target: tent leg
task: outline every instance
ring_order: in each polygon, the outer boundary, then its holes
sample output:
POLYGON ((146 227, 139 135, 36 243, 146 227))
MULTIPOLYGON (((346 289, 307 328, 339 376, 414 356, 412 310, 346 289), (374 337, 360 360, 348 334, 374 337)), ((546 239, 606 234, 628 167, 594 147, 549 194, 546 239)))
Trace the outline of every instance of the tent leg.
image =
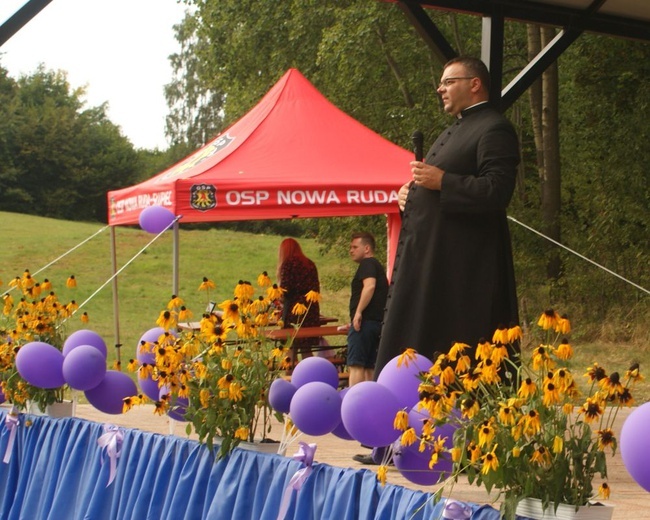
POLYGON ((120 337, 119 309, 118 292, 117 262, 116 253, 116 227, 111 225, 111 248, 112 270, 112 283, 113 303, 114 325, 115 344, 116 352, 116 360, 118 369, 121 369, 121 355, 120 350, 121 346, 120 337))
POLYGON ((179 222, 180 221, 176 220, 173 225, 173 249, 172 253, 173 257, 172 261, 173 263, 173 270, 172 277, 173 275, 172 288, 172 294, 177 295, 179 294, 179 226, 179 222))

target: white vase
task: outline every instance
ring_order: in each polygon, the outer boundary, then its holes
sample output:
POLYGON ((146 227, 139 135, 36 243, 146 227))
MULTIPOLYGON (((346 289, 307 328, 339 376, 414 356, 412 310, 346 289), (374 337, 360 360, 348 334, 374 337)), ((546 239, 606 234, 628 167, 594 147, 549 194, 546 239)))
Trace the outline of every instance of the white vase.
POLYGON ((46 414, 53 418, 74 417, 76 410, 76 405, 75 401, 65 401, 61 402, 56 402, 51 404, 46 407, 46 414))
POLYGON ((541 500, 533 498, 525 498, 518 502, 516 510, 517 515, 537 520, 611 520, 614 508, 608 505, 600 503, 590 503, 589 505, 581 506, 576 511, 575 506, 564 504, 560 504, 555 512, 553 504, 550 504, 546 510, 543 510, 541 500))

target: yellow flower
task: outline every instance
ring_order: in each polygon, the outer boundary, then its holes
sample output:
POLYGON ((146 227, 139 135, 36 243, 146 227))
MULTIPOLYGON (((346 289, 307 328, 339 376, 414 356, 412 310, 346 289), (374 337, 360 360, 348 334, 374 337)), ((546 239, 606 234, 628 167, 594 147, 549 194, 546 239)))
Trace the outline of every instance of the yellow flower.
POLYGON ((540 317, 538 321, 538 325, 544 330, 555 329, 558 323, 560 316, 553 309, 549 309, 544 311, 540 317))
POLYGON ((417 440, 417 435, 414 429, 415 428, 409 428, 402 434, 400 441, 403 446, 409 446, 416 442, 417 440))
POLYGON ((618 394, 623 392, 624 388, 620 380, 620 375, 616 372, 612 372, 610 376, 602 378, 599 382, 600 387, 606 392, 608 397, 616 396, 618 394))
POLYGON ((398 430, 403 431, 407 430, 408 426, 408 415, 403 409, 397 412, 394 422, 394 429, 398 430))
POLYGON ((272 281, 268 275, 267 271, 263 271, 257 278, 257 282, 258 286, 262 288, 269 287, 272 285, 272 281))
POLYGON ((556 435, 554 438, 553 445, 553 453, 557 454, 562 453, 563 449, 563 443, 564 445, 563 439, 559 436, 556 435))
POLYGON ((83 312, 83 313, 80 318, 80 319, 82 322, 83 323, 88 323, 89 321, 89 317, 87 313, 88 312, 83 312))
POLYGON ((481 456, 482 456, 481 449, 477 445, 472 442, 468 445, 467 450, 470 460, 471 463, 475 463, 480 460, 481 456))
POLYGON ((417 359, 417 350, 410 348, 406 348, 403 353, 399 355, 397 362, 397 368, 401 367, 402 363, 405 367, 409 367, 409 362, 413 361, 417 359))
POLYGON ((175 308, 179 308, 184 305, 184 300, 176 295, 172 295, 171 299, 170 300, 167 305, 167 309, 171 310, 175 308))
POLYGON ((539 413, 535 410, 531 410, 522 416, 517 424, 522 426, 524 435, 533 436, 537 434, 541 429, 541 423, 539 413))
POLYGON ((606 373, 604 369, 600 367, 598 363, 594 363, 591 367, 588 368, 586 374, 585 372, 585 377, 588 377, 592 381, 599 381, 605 377, 606 377, 606 373))
POLYGON ((239 427, 235 432, 234 436, 236 436, 234 437, 243 441, 247 441, 249 433, 249 429, 246 427, 239 427))
POLYGON ((549 355, 549 351, 550 347, 546 345, 541 345, 534 350, 532 360, 533 366, 533 370, 537 371, 542 369, 546 370, 550 370, 554 368, 555 364, 549 355))
POLYGON ((562 360, 567 360, 573 358, 573 350, 567 339, 563 339, 557 348, 556 352, 556 356, 562 360))
POLYGON ((271 287, 267 288, 267 293, 266 291, 267 297, 271 300, 277 300, 282 298, 284 293, 286 292, 286 289, 282 288, 276 284, 273 284, 271 287))
POLYGON ((307 311, 307 307, 303 304, 299 302, 293 306, 291 313, 294 315, 299 316, 305 314, 307 311))
POLYGON ((457 342, 453 344, 448 353, 448 356, 451 361, 456 361, 460 355, 462 355, 465 351, 465 350, 469 348, 469 345, 462 343, 457 342))
POLYGON ((458 447, 453 447, 450 451, 452 462, 456 463, 460 462, 462 453, 461 449, 458 447))
POLYGON ((69 288, 75 288, 77 285, 77 283, 74 275, 70 275, 66 282, 66 286, 69 288))
POLYGON ((494 438, 496 432, 492 425, 486 422, 478 428, 478 446, 485 447, 489 446, 494 438))
POLYGON ((578 414, 584 414, 585 418, 584 417, 585 422, 590 423, 599 418, 602 414, 604 410, 601 404, 601 400, 598 396, 594 396, 588 398, 579 411, 578 414))
POLYGON ((515 416, 514 409, 506 403, 501 402, 503 403, 499 403, 499 407, 500 407, 498 415, 499 420, 503 425, 508 426, 513 426, 515 423, 515 416))
POLYGON ((598 493, 599 496, 606 500, 610 497, 611 490, 609 486, 606 482, 605 482, 600 485, 598 493))
POLYGON ((615 450, 617 446, 616 438, 612 429, 606 428, 607 429, 599 430, 596 432, 598 436, 598 446, 601 451, 605 451, 605 448, 610 447, 615 450))
POLYGON ((514 446, 512 450, 512 453, 513 457, 517 458, 520 456, 521 452, 521 448, 518 446, 514 446))
POLYGON ((521 328, 518 324, 508 329, 508 343, 512 343, 523 338, 523 333, 521 328))
POLYGON ((305 297, 307 302, 313 303, 317 303, 321 301, 321 296, 318 292, 311 290, 305 295, 305 297))
POLYGON ((570 321, 566 315, 562 315, 557 321, 557 323, 555 327, 555 331, 561 334, 570 334, 571 328, 570 321))
POLYGON ((251 300, 254 295, 254 289, 249 281, 240 280, 236 286, 234 290, 234 294, 237 299, 242 302, 246 302, 251 300))
POLYGON ((211 392, 207 389, 201 389, 199 393, 199 398, 201 405, 202 408, 208 408, 210 401, 211 392))
POLYGON ((228 390, 228 395, 231 400, 236 402, 243 399, 243 391, 246 387, 242 387, 238 382, 233 382, 230 386, 228 390))
POLYGON ((160 314, 157 320, 156 319, 156 324, 162 328, 166 331, 176 327, 176 320, 174 314, 167 310, 163 310, 160 314))
POLYGON ((534 452, 531 458, 531 462, 535 463, 542 467, 548 467, 551 461, 549 451, 543 446, 539 446, 534 452))
POLYGON ((487 341, 483 340, 478 343, 475 355, 475 359, 479 360, 483 360, 491 358, 491 354, 492 346, 487 341))
POLYGON ((131 372, 135 372, 138 368, 138 364, 136 360, 132 359, 130 359, 128 364, 127 366, 127 370, 129 370, 131 372))
POLYGON ((461 410, 462 416, 468 419, 471 419, 481 410, 477 401, 471 398, 466 398, 461 404, 461 410))
POLYGON ((377 472, 377 479, 383 487, 386 484, 387 478, 388 467, 385 465, 380 465, 377 472))
POLYGON ((508 344, 509 342, 508 333, 508 329, 505 327, 500 325, 495 331, 493 335, 492 342, 495 344, 508 344))
POLYGON ((202 282, 198 288, 199 291, 207 291, 215 288, 215 286, 214 282, 205 277, 204 276, 202 282))
POLYGON ((560 395, 558 389, 554 383, 550 380, 546 380, 544 384, 543 395, 543 401, 542 401, 545 406, 551 406, 560 403, 560 395))
POLYGON ((482 474, 486 474, 492 471, 496 471, 499 465, 499 462, 495 452, 498 445, 495 445, 492 451, 491 451, 482 456, 483 465, 481 471, 482 474))
POLYGON ((178 320, 182 322, 186 322, 190 320, 192 317, 192 312, 183 305, 181 305, 180 308, 178 316, 178 320))
POLYGON ((226 300, 218 306, 224 311, 223 318, 224 322, 228 321, 237 322, 240 320, 239 304, 234 300, 226 300))

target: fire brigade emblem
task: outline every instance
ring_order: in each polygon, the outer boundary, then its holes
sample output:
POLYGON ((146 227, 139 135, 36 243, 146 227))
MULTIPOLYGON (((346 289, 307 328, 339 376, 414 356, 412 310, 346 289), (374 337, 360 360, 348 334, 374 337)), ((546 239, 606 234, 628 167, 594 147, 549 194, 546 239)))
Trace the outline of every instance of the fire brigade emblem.
POLYGON ((216 189, 214 185, 201 184, 193 185, 190 190, 190 204, 193 209, 204 212, 216 207, 216 189))

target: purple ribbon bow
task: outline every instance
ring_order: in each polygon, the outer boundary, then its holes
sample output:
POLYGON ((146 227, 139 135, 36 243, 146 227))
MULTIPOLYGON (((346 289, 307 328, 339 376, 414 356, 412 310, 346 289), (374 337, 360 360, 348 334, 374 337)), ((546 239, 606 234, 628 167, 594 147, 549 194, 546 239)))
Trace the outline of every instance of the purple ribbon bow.
MULTIPOLYGON (((109 478, 106 487, 110 485, 115 478, 117 461, 121 454, 121 448, 124 435, 122 428, 109 424, 103 424, 104 434, 100 436, 97 442, 102 450, 102 456, 104 455, 104 451, 109 458, 110 464, 109 478)), ((101 462, 102 465, 104 461, 103 456, 101 462)))
POLYGON ((289 507, 291 497, 293 490, 299 491, 302 487, 304 483, 311 473, 313 469, 312 467, 314 456, 317 446, 316 444, 306 444, 300 440, 298 452, 294 454, 292 458, 298 462, 302 462, 305 466, 294 473, 287 487, 284 492, 278 515, 278 520, 284 520, 289 507))
POLYGON ((5 427, 10 433, 8 442, 3 460, 4 463, 9 463, 12 453, 18 426, 19 426, 19 414, 16 408, 12 407, 11 411, 6 415, 5 420, 5 427))
POLYGON ((472 514, 472 509, 464 503, 453 500, 447 500, 444 508, 443 515, 444 520, 466 520, 471 518, 472 514))

